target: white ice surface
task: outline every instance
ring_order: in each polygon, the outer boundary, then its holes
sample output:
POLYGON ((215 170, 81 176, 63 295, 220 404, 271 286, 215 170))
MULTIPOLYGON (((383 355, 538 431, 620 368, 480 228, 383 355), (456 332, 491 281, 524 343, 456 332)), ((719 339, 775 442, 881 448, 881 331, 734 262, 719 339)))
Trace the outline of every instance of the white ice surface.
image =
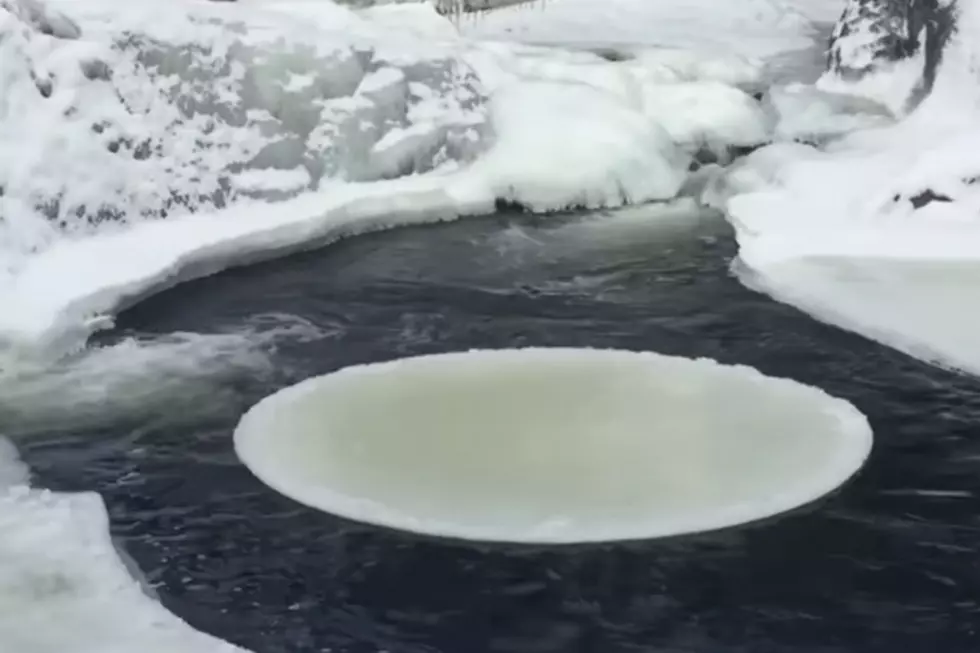
POLYGON ((980 102, 975 74, 980 59, 974 45, 980 29, 980 6, 963 2, 958 31, 945 52, 933 92, 913 114, 897 124, 858 130, 820 150, 785 144, 762 149, 734 168, 724 182, 709 190, 712 201, 726 206, 738 237, 741 276, 746 283, 826 321, 854 331, 928 361, 980 374, 980 313, 975 300, 976 281, 980 278, 980 178, 980 102), (947 198, 916 209, 912 202, 928 189, 947 198))
POLYGON ((765 376, 753 369, 645 352, 581 349, 522 349, 441 354, 349 368, 300 383, 264 399, 246 413, 234 434, 237 455, 265 484, 300 502, 347 518, 426 534, 485 541, 564 543, 642 539, 718 529, 758 520, 807 504, 835 489, 859 469, 871 450, 872 434, 865 417, 850 404, 810 386, 765 376))

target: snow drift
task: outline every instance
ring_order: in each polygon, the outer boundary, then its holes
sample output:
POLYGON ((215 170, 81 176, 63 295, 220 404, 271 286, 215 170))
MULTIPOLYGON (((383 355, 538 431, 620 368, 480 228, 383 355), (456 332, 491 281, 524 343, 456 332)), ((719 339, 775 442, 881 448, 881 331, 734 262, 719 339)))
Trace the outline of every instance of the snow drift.
POLYGON ((862 465, 871 447, 871 431, 864 417, 850 404, 793 381, 765 377, 754 369, 647 353, 577 349, 524 349, 445 354, 349 368, 304 382, 267 397, 245 414, 235 432, 235 450, 246 465, 269 486, 307 505, 352 519, 426 534, 487 541, 562 543, 652 538, 723 528, 768 517, 812 501, 838 487, 862 465))

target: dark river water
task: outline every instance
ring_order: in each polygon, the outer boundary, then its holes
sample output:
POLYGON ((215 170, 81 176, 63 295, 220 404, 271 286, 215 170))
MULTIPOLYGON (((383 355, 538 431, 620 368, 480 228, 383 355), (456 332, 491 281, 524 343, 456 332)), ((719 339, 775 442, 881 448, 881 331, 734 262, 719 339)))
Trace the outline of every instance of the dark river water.
POLYGON ((980 641, 980 382, 925 365, 859 337, 825 325, 741 287, 728 269, 736 248, 726 225, 714 216, 658 218, 637 215, 538 220, 504 215, 432 227, 398 230, 348 240, 322 250, 189 283, 145 301, 121 316, 116 330, 101 337, 104 345, 132 336, 146 341, 175 332, 226 334, 292 324, 284 336, 259 338, 253 352, 263 364, 236 366, 230 354, 223 372, 170 387, 165 396, 95 413, 7 425, 43 487, 100 491, 109 506, 114 532, 142 569, 166 606, 193 625, 261 653, 367 652, 498 653, 975 653, 980 641), (862 473, 842 491, 810 509, 751 527, 661 542, 565 548, 484 547, 436 541, 345 522, 300 506, 262 486, 234 457, 230 434, 246 407, 282 386, 347 365, 422 353, 519 345, 601 346, 715 358, 810 383, 851 401, 869 417, 876 434, 875 451, 862 473))

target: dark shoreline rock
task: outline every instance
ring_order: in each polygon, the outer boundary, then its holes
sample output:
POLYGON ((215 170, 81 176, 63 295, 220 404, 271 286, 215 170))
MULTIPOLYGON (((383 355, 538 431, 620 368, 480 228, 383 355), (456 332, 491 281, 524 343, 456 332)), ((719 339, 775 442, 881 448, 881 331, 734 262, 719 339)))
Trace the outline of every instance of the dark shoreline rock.
POLYGON ((835 26, 828 45, 827 70, 847 82, 856 82, 893 64, 921 57, 922 71, 906 102, 906 111, 911 110, 931 92, 938 68, 942 62, 944 49, 956 27, 956 14, 959 0, 849 0, 835 26))

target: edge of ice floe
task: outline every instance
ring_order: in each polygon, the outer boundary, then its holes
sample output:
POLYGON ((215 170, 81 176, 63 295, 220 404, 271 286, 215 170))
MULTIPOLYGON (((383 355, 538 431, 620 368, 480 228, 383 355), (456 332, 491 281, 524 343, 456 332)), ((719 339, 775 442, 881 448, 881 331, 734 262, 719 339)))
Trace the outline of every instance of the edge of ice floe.
POLYGON ((233 437, 236 454, 253 475, 268 487, 301 504, 347 519, 420 535, 487 542, 547 545, 580 544, 653 539, 704 533, 758 522, 808 505, 836 491, 863 467, 873 449, 873 433, 867 418, 854 405, 819 388, 785 378, 769 376, 750 366, 724 364, 710 358, 692 358, 618 349, 549 347, 530 347, 514 349, 476 349, 351 366, 328 374, 308 379, 263 398, 246 412, 235 429, 233 437), (420 359, 435 360, 449 367, 474 354, 522 361, 589 358, 642 359, 657 365, 683 365, 704 366, 713 373, 736 376, 745 382, 769 384, 777 393, 805 394, 825 405, 824 411, 833 415, 840 428, 844 444, 834 449, 832 463, 818 476, 808 479, 806 485, 788 488, 765 499, 726 507, 717 511, 654 525, 647 523, 593 533, 566 530, 563 523, 542 524, 540 529, 518 538, 510 534, 499 535, 477 527, 427 520, 423 523, 411 516, 377 503, 350 496, 323 486, 312 487, 292 483, 289 479, 263 468, 264 435, 275 425, 277 409, 311 392, 316 392, 320 384, 339 375, 383 374, 420 359))
MULTIPOLYGON (((899 329, 882 327, 853 316, 851 312, 834 306, 832 301, 822 301, 809 292, 781 280, 787 266, 794 264, 804 265, 810 260, 820 258, 803 256, 795 258, 789 256, 777 260, 771 264, 757 267, 749 264, 739 256, 733 262, 731 268, 739 282, 748 289, 765 295, 785 305, 795 308, 818 322, 852 333, 887 348, 893 349, 919 361, 950 372, 980 375, 980 364, 966 360, 960 353, 951 351, 941 345, 904 333, 899 329)), ((947 263, 951 259, 937 259, 947 263)), ((902 259, 898 256, 893 256, 897 261, 902 259)), ((961 259, 973 262, 977 259, 961 259)))

